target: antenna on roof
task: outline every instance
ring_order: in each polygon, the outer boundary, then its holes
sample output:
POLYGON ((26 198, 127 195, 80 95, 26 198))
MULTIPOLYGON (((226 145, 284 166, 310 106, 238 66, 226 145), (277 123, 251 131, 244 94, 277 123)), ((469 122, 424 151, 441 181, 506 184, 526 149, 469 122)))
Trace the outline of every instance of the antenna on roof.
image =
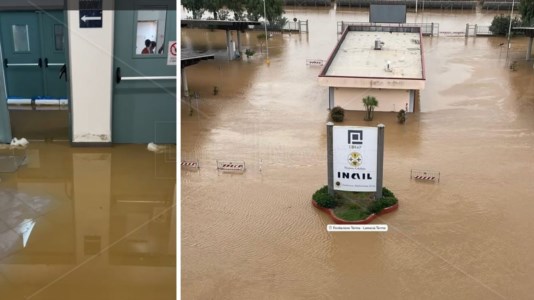
POLYGON ((385 71, 388 72, 392 72, 392 70, 390 66, 391 66, 391 61, 388 60, 386 63, 386 66, 385 71))
POLYGON ((375 41, 374 46, 374 50, 381 50, 383 45, 384 45, 384 42, 381 41, 380 38, 376 38, 375 41))

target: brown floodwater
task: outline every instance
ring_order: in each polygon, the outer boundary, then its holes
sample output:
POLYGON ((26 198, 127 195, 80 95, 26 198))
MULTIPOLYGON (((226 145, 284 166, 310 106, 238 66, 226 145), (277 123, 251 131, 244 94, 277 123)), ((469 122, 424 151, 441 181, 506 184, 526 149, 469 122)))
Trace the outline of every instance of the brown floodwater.
MULTIPOLYGON (((534 184, 534 70, 531 62, 525 62, 526 38, 512 38, 512 49, 507 52, 504 37, 425 36, 426 88, 421 93, 420 112, 409 114, 405 125, 397 125, 395 113, 378 112, 372 122, 364 122, 362 112, 349 112, 344 124, 374 126, 382 122, 386 126, 384 184, 400 198, 400 209, 372 222, 389 225, 389 231, 380 233, 360 232, 329 233, 325 230, 330 219, 309 204, 313 192, 326 183, 326 155, 327 89, 317 84, 319 68, 306 66, 305 59, 327 59, 337 41, 336 21, 367 21, 367 12, 287 8, 286 13, 289 18, 309 19, 309 34, 276 34, 269 42, 270 66, 265 65, 253 32, 243 38, 244 48, 256 48, 259 53, 249 60, 227 62, 223 57, 186 68, 190 90, 200 94, 190 117, 188 101, 181 101, 181 159, 198 159, 201 167, 199 172, 182 170, 181 176, 182 254, 182 298, 187 299, 531 299, 531 280, 534 276, 534 236, 529 232, 534 223, 534 184), (243 160, 248 170, 241 175, 216 172, 216 160, 243 160), (423 183, 410 180, 410 169, 438 170, 442 176, 439 183, 423 183), (517 60, 517 71, 512 71, 508 65, 517 60), (213 95, 213 86, 219 87, 219 95, 213 95)), ((489 25, 495 12, 427 11, 422 15, 408 14, 408 23, 417 20, 439 23, 440 31, 464 31, 466 23, 489 25)), ((224 57, 224 31, 182 30, 182 47, 219 50, 224 57)))
POLYGON ((31 141, 26 150, 12 150, 4 146, 0 148, 0 226, 0 295, 1 300, 108 299, 176 299, 176 216, 175 212, 176 152, 174 145, 161 153, 146 151, 146 145, 116 145, 110 148, 72 148, 67 142, 41 142, 31 141), (22 157, 26 153, 26 163, 15 172, 5 172, 5 158, 11 156, 22 157))

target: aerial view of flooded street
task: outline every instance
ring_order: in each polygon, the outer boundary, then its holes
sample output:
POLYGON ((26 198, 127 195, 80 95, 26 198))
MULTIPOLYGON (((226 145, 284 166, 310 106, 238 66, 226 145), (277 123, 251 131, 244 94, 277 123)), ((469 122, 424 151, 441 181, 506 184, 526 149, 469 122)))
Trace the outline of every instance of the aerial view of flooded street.
POLYGON ((384 183, 399 198, 399 210, 375 219, 372 224, 388 224, 388 232, 328 232, 325 226, 333 222, 326 214, 311 205, 311 194, 327 183, 326 126, 328 119, 328 88, 317 84, 322 67, 305 64, 307 59, 327 61, 338 41, 338 22, 369 22, 368 9, 284 7, 287 19, 308 20, 308 33, 274 33, 268 41, 269 64, 265 64, 266 50, 256 37, 261 31, 247 31, 241 34, 241 48, 257 51, 252 57, 229 61, 226 55, 226 36, 224 30, 181 29, 182 49, 216 52, 215 59, 202 61, 185 69, 190 94, 199 96, 181 100, 181 160, 199 161, 199 170, 181 170, 181 293, 183 299, 532 299, 531 285, 534 274, 534 237, 531 233, 534 208, 534 73, 533 62, 525 59, 529 39, 523 36, 512 37, 509 50, 505 36, 465 36, 466 24, 489 26, 495 15, 506 12, 471 10, 429 10, 407 13, 407 23, 435 23, 441 34, 422 38, 426 84, 420 95, 419 105, 415 113, 408 113, 406 123, 398 124, 395 112, 376 112, 373 121, 364 121, 364 111, 347 111, 343 125, 368 126, 385 125, 384 183), (440 182, 423 182, 410 179, 411 169, 435 170, 440 174, 440 182), (247 169, 242 173, 217 172, 217 161, 243 161, 247 169))

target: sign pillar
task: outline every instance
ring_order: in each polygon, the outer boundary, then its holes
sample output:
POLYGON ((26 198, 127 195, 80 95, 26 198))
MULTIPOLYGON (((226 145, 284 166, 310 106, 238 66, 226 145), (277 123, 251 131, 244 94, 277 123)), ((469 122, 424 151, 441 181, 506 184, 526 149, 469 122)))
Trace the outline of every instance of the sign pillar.
POLYGON ((332 122, 328 122, 326 123, 327 127, 327 162, 328 184, 328 193, 333 196, 334 194, 334 188, 333 183, 334 182, 333 175, 334 177, 333 170, 333 129, 334 123, 332 122))
POLYGON ((384 135, 385 127, 382 123, 377 126, 378 127, 378 131, 377 152, 377 170, 376 174, 377 174, 376 188, 375 199, 377 200, 381 198, 382 198, 383 178, 383 171, 384 149, 384 135))
POLYGON ((185 68, 184 66, 183 68, 181 68, 182 86, 183 91, 184 93, 184 97, 187 98, 189 97, 189 93, 187 80, 185 68))

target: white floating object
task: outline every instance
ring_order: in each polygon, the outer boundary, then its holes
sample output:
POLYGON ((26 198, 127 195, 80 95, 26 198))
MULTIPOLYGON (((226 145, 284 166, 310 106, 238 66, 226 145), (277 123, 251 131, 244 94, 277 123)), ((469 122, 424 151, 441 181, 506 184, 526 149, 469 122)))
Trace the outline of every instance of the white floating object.
POLYGON ((28 145, 29 143, 26 138, 17 139, 15 136, 11 142, 10 146, 24 147, 28 145))
POLYGON ((147 150, 151 151, 152 152, 161 152, 165 150, 166 150, 166 146, 158 145, 152 142, 147 145, 147 150))

